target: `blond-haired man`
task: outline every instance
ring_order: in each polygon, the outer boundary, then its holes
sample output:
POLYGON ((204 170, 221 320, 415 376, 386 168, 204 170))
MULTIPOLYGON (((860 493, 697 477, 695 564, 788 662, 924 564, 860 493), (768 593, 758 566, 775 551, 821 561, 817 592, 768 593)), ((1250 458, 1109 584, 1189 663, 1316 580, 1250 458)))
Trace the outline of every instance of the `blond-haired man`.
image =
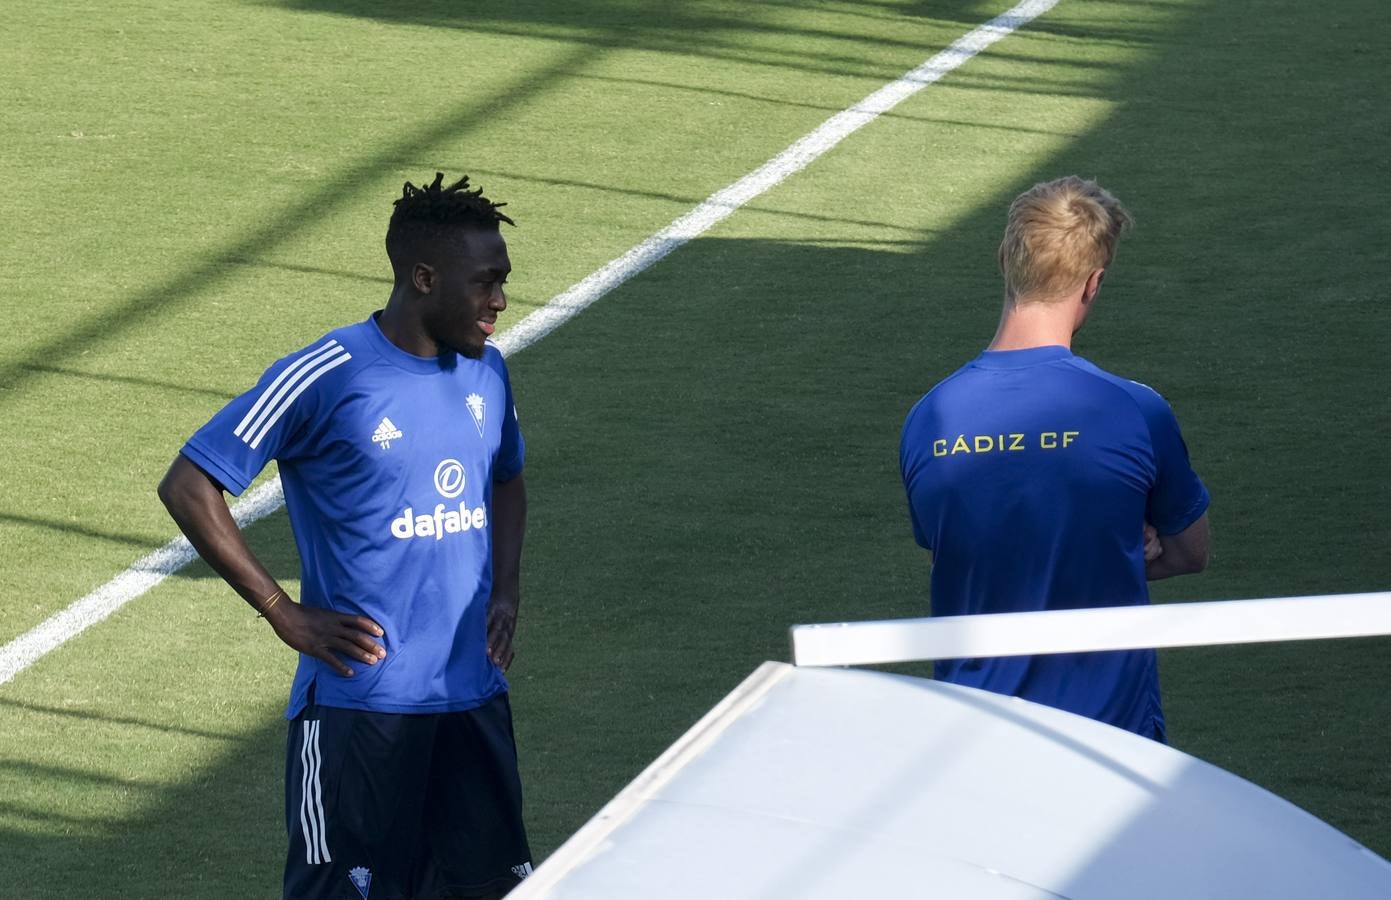
MULTIPOLYGON (((1121 234, 1132 218, 1116 199, 1094 182, 1068 177, 1037 185, 1014 199, 998 257, 1005 284, 1004 309, 989 348, 926 394, 909 413, 902 434, 900 459, 915 539, 933 554, 932 614, 950 615, 1147 604, 1147 581, 1202 570, 1208 558, 1207 490, 1193 471, 1176 419, 1166 401, 1150 388, 1106 372, 1070 352, 1072 338, 1091 312, 1121 234)), ((1153 650, 939 661, 937 678, 1040 702, 1091 717, 1156 739, 1166 739, 1153 650)))

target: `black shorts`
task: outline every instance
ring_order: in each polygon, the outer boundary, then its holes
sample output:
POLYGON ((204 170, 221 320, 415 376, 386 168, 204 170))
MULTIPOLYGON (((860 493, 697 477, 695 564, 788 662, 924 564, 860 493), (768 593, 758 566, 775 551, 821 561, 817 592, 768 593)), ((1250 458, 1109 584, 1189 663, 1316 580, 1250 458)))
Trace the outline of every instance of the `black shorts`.
POLYGON ((283 884, 285 900, 337 898, 344 900, 426 900, 482 896, 509 889, 531 872, 530 853, 521 816, 522 801, 509 703, 505 692, 471 711, 437 714, 392 714, 310 705, 290 724, 286 768, 286 823, 290 841, 283 884))

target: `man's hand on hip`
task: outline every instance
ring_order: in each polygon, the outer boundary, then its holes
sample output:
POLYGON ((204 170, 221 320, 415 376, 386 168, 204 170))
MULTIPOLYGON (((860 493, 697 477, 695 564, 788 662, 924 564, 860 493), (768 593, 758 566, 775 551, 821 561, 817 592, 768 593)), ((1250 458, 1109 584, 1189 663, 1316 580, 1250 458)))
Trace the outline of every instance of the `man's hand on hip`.
POLYGON ((363 616, 349 615, 289 602, 277 604, 266 613, 266 618, 282 641, 295 650, 326 662, 339 674, 346 677, 353 675, 353 671, 342 658, 354 659, 373 666, 386 657, 386 650, 373 639, 385 634, 378 624, 363 616))

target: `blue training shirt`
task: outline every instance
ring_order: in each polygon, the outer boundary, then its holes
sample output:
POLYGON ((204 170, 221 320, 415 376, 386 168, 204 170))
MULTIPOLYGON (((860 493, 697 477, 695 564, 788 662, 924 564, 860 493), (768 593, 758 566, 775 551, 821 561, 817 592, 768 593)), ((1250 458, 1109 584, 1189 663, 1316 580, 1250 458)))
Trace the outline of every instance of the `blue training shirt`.
MULTIPOLYGON (((901 436, 900 461, 916 541, 932 553, 931 612, 938 616, 1146 604, 1149 600, 1143 555, 1143 524, 1148 521, 1164 536, 1182 532, 1206 511, 1210 495, 1191 467, 1178 424, 1167 402, 1149 387, 1109 374, 1058 345, 1010 351, 986 351, 935 387, 909 413, 901 436)), ((1165 734, 1154 650, 940 661, 935 665, 938 679, 1029 699, 1162 739, 1165 734)))
POLYGON ((291 719, 304 707, 312 684, 317 704, 382 712, 431 713, 471 709, 508 688, 502 673, 486 654, 486 613, 492 586, 491 506, 494 482, 510 481, 523 470, 524 450, 506 366, 499 350, 489 342, 480 360, 452 353, 425 359, 399 349, 382 334, 374 317, 336 331, 271 365, 254 388, 232 401, 191 437, 181 452, 235 495, 241 493, 272 458, 277 460, 302 569, 301 603, 371 618, 383 627, 386 658, 374 666, 348 659, 354 674, 344 678, 320 660, 301 654, 286 714, 291 719))

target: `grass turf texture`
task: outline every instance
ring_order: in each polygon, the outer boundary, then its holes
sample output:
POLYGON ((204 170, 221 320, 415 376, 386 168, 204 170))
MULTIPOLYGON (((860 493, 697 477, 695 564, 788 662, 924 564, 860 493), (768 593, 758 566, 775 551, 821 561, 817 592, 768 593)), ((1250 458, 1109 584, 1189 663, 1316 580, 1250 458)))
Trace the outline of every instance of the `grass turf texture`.
MULTIPOLYGON (((1391 266, 1374 237, 1387 194, 1388 87, 1365 73, 1385 70, 1389 46, 1368 1, 1316 8, 1283 0, 1252 10, 1215 3, 1064 3, 1057 10, 934 86, 511 362, 529 442, 532 506, 520 655, 512 678, 529 818, 538 857, 549 851, 762 659, 785 658, 784 626, 797 622, 921 613, 927 568, 910 541, 896 470, 897 429, 909 404, 989 339, 999 290, 990 261, 1009 197, 1032 182, 1071 170, 1101 178, 1138 214, 1078 352, 1160 389, 1174 404, 1214 501, 1217 554, 1209 574, 1159 586, 1161 600, 1371 590, 1390 586, 1386 429, 1391 407, 1377 352, 1391 335, 1383 305, 1391 266)), ((1002 3, 647 4, 400 4, 302 3, 54 5, 11 13, 19 40, 0 106, 13 237, 0 251, 0 277, 15 326, 0 336, 0 402, 11 425, 0 519, 0 635, 8 641, 173 534, 151 490, 182 438, 276 357, 380 305, 388 289, 380 234, 401 179, 468 170, 523 223, 507 233, 515 265, 510 322, 1006 5, 1002 3)), ((272 896, 278 884, 283 724, 277 720, 293 660, 201 565, 192 567, 0 689, 0 848, 19 896, 272 896)), ((1160 663, 1173 742, 1302 805, 1388 855, 1388 641, 1166 651, 1160 663)), ((283 513, 251 529, 253 543, 289 586, 298 574, 283 513)))

